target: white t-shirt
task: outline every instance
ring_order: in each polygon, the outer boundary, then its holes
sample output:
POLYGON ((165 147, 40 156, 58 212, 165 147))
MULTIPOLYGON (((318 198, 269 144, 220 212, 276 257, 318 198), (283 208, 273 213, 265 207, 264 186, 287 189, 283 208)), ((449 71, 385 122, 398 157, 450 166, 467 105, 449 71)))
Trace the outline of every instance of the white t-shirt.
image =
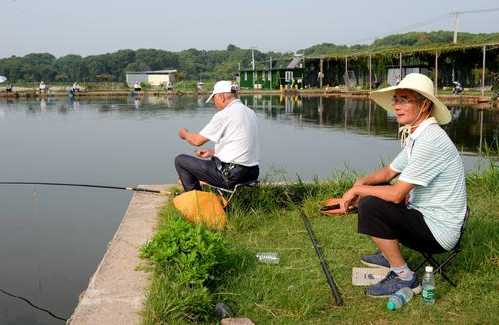
POLYGON ((258 136, 257 117, 253 110, 242 104, 240 100, 236 99, 224 108, 216 113, 205 127, 200 131, 200 135, 215 143, 215 156, 223 162, 229 163, 233 163, 245 166, 255 166, 259 164, 259 145, 258 136))

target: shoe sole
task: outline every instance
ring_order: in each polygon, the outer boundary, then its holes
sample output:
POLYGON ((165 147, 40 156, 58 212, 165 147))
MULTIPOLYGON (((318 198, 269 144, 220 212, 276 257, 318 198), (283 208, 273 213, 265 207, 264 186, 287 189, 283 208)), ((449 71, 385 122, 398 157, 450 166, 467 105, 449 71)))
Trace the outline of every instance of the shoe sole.
MULTIPOLYGON (((392 295, 391 294, 389 295, 371 295, 367 293, 366 292, 366 296, 373 298, 388 298, 392 295)), ((417 287, 410 289, 412 290, 414 295, 416 295, 420 294, 422 290, 421 285, 418 285, 417 287)))
POLYGON ((378 268, 384 269, 388 271, 391 268, 377 264, 370 263, 362 260, 360 260, 362 264, 366 265, 367 266, 378 268))

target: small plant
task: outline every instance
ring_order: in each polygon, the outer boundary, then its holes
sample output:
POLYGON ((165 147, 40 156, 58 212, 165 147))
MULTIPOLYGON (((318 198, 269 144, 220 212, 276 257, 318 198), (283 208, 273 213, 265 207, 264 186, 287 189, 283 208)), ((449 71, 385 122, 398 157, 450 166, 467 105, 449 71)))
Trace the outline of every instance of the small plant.
POLYGON ((195 226, 178 217, 172 217, 167 220, 165 224, 156 234, 152 240, 142 247, 141 252, 141 256, 149 259, 162 271, 174 269, 173 277, 178 281, 182 283, 198 283, 202 285, 215 279, 217 275, 215 272, 220 265, 224 264, 229 253, 225 241, 220 233, 212 232, 199 225, 195 226))
POLYGON ((193 225, 184 220, 172 206, 166 206, 162 212, 163 223, 151 241, 145 244, 140 251, 141 257, 149 259, 155 267, 154 277, 144 312, 147 324, 170 323, 174 320, 196 322, 211 319, 215 303, 213 293, 224 280, 231 275, 239 273, 242 266, 241 260, 247 259, 246 253, 237 251, 228 245, 222 233, 211 231, 200 225, 193 225))

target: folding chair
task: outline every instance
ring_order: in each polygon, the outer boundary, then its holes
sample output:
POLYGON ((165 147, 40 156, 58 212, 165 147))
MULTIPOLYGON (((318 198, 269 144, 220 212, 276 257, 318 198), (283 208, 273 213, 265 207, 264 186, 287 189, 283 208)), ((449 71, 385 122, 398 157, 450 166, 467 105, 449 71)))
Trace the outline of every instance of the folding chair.
POLYGON ((224 205, 224 207, 227 207, 231 200, 238 190, 239 189, 245 187, 257 187, 260 181, 256 180, 252 180, 252 181, 236 184, 232 189, 228 189, 219 187, 206 183, 203 182, 202 185, 210 188, 216 191, 222 198, 224 205))
MULTIPOLYGON (((419 251, 425 259, 416 269, 416 272, 428 263, 432 265, 435 273, 440 273, 443 278, 453 286, 456 287, 456 284, 446 275, 444 271, 444 267, 448 265, 458 254, 462 249, 460 245, 463 237, 467 222, 469 218, 470 212, 468 207, 467 209, 460 232, 460 236, 458 241, 454 248, 450 251, 446 253, 448 254, 442 262, 437 261, 433 256, 434 254, 426 252, 419 251)), ((446 254, 445 253, 438 253, 440 254, 446 254)))

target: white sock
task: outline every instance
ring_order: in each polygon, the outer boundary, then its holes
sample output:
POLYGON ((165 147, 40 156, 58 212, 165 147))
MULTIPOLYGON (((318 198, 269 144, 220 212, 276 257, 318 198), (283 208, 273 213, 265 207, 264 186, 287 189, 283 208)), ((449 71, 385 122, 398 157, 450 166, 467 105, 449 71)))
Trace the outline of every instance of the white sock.
POLYGON ((407 264, 405 264, 399 267, 390 267, 390 270, 397 274, 397 276, 401 279, 405 281, 408 281, 412 279, 414 275, 414 272, 408 268, 407 264))

